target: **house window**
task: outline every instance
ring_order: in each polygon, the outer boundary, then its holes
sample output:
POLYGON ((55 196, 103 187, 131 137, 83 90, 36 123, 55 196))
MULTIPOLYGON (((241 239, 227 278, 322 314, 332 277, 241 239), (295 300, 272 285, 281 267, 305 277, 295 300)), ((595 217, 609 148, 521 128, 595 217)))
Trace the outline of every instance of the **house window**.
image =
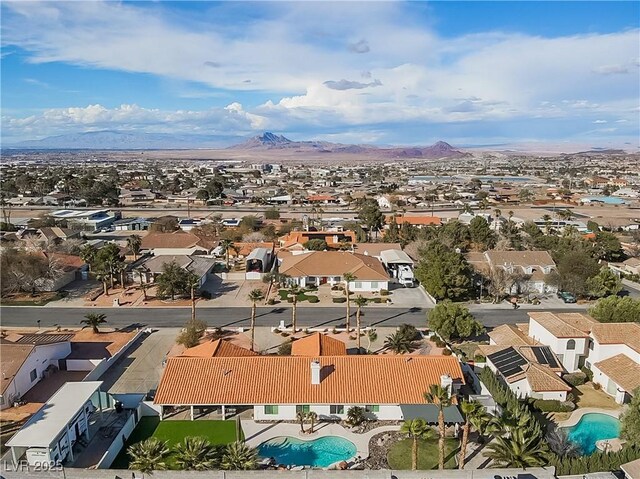
POLYGON ((37 373, 36 369, 34 369, 30 371, 30 378, 31 382, 35 381, 37 377, 37 373))
POLYGON ((344 405, 330 405, 330 414, 334 414, 339 415, 344 414, 344 405))
POLYGON ((373 281, 369 284, 371 284, 371 289, 378 289, 378 283, 377 281, 373 281))
POLYGON ((355 282, 354 283, 354 289, 362 289, 362 282, 357 281, 355 282))
POLYGON ((301 413, 299 412, 305 413, 305 414, 310 412, 310 405, 297 405, 296 408, 296 413, 301 413))
POLYGON ((366 412, 376 413, 379 412, 380 406, 378 405, 366 405, 365 408, 366 412))
POLYGON ((265 405, 264 407, 264 411, 265 415, 277 415, 278 413, 278 405, 265 405))
POLYGON ((571 339, 567 341, 567 344, 566 349, 569 350, 575 350, 575 346, 576 346, 575 340, 571 339))
POLYGON ((594 343, 593 340, 589 339, 588 348, 591 351, 593 351, 594 347, 594 343))

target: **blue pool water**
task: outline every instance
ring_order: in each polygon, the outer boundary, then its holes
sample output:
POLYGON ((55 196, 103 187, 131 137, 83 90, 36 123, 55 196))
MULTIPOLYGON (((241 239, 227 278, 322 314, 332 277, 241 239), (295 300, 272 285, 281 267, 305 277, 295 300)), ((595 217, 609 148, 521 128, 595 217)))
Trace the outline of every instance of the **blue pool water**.
POLYGON ((593 202, 601 202, 605 204, 617 205, 626 204, 626 201, 621 198, 617 197, 607 196, 590 196, 583 198, 586 199, 590 200, 593 202))
POLYGON ((335 462, 346 461, 355 456, 357 451, 356 447, 352 442, 338 436, 328 436, 309 441, 287 436, 281 436, 269 440, 261 444, 258 448, 258 452, 261 457, 268 458, 273 457, 279 465, 327 467, 335 462))
POLYGON ((589 413, 584 415, 576 425, 566 428, 569 440, 577 444, 585 455, 591 455, 596 449, 596 442, 600 440, 619 438, 620 432, 620 421, 616 418, 606 414, 594 413, 589 413))

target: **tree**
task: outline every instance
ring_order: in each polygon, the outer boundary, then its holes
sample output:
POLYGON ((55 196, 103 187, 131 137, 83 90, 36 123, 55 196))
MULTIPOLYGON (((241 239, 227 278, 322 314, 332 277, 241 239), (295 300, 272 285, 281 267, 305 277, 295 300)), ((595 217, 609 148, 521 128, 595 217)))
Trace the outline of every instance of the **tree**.
POLYGON ((426 402, 438 405, 439 446, 439 469, 444 469, 445 447, 445 433, 444 408, 451 405, 451 399, 450 392, 447 388, 443 388, 440 384, 431 384, 429 391, 425 392, 424 395, 426 402))
POLYGON ((563 428, 555 428, 546 435, 546 441, 550 449, 554 453, 560 458, 568 458, 577 457, 581 454, 580 449, 576 443, 568 439, 568 435, 563 428))
POLYGON ((217 465, 217 451, 205 437, 185 437, 183 441, 174 446, 174 453, 176 465, 182 470, 194 470, 201 471, 214 469, 217 465))
POLYGON ((599 227, 598 223, 592 220, 588 220, 587 223, 587 229, 591 232, 596 233, 600 231, 600 227, 599 227))
POLYGON ((640 322, 640 300, 629 297, 610 296, 601 299, 589 310, 589 314, 597 320, 604 323, 613 322, 640 322))
POLYGON ((39 283, 44 279, 52 276, 50 269, 50 263, 44 255, 38 254, 34 254, 12 248, 3 248, 0 254, 0 282, 2 294, 17 292, 28 292, 34 294, 39 283))
POLYGON ((546 465, 548 461, 548 451, 539 436, 528 434, 526 430, 516 429, 511 432, 509 436, 497 436, 492 443, 487 446, 488 451, 484 455, 494 460, 495 465, 500 467, 523 468, 542 466, 546 465))
POLYGON ((196 297, 195 293, 197 289, 198 289, 200 285, 200 281, 197 275, 191 272, 187 272, 186 281, 190 293, 191 309, 191 320, 194 321, 196 320, 196 297))
POLYGON ((363 407, 356 406, 351 406, 347 411, 347 421, 348 425, 352 426, 352 427, 360 425, 366 421, 366 413, 363 407))
POLYGON ((461 448, 459 458, 459 469, 464 469, 466 457, 466 453, 470 431, 475 417, 483 416, 487 414, 485 408, 478 401, 463 401, 460 406, 460 408, 465 418, 465 423, 463 427, 463 434, 461 442, 461 448))
POLYGON ((598 274, 600 267, 597 261, 590 256, 586 250, 582 249, 577 249, 568 252, 562 255, 559 260, 556 260, 557 266, 557 271, 550 274, 546 280, 551 284, 557 285, 561 290, 568 291, 577 296, 586 296, 588 293, 587 280, 592 277, 598 274))
POLYGON ((495 245, 496 239, 495 233, 491 229, 486 219, 482 216, 476 216, 471 221, 469 225, 469 230, 471 241, 479 251, 485 251, 490 249, 495 245))
POLYGON ((548 214, 546 214, 542 216, 542 220, 544 221, 545 227, 545 234, 549 236, 551 223, 552 221, 552 217, 548 214))
POLYGON ((314 433, 314 428, 316 421, 317 423, 318 416, 316 412, 310 411, 310 412, 306 414, 306 418, 310 423, 310 427, 308 431, 310 435, 314 433))
POLYGON ((384 343, 385 347, 391 350, 396 354, 400 354, 409 353, 416 348, 413 340, 412 340, 400 331, 395 332, 387 336, 384 343))
POLYGON ((589 296, 596 298, 600 298, 612 295, 615 295, 622 290, 622 283, 619 277, 607 267, 603 267, 597 275, 591 278, 587 279, 586 284, 589 296))
POLYGON ((94 265, 95 258, 97 253, 97 249, 93 245, 87 244, 81 248, 80 255, 81 259, 89 266, 90 271, 93 263, 94 265))
POLYGON ((328 245, 326 241, 321 239, 311 239, 303 244, 304 247, 309 250, 314 251, 324 251, 328 249, 328 245))
POLYGON ((220 247, 221 247, 225 255, 226 260, 226 264, 227 270, 229 267, 229 255, 231 247, 234 243, 234 241, 230 239, 223 239, 220 243, 220 247))
POLYGON ((198 345, 201 337, 206 330, 206 325, 203 321, 197 320, 190 320, 186 324, 184 329, 177 338, 176 342, 188 348, 194 347, 198 345))
POLYGON ((522 203, 526 203, 530 202, 533 198, 534 196, 530 189, 524 188, 519 191, 518 195, 519 199, 522 203))
POLYGON ((463 255, 452 251, 442 244, 436 241, 430 243, 419 251, 420 260, 415 271, 415 276, 427 291, 438 300, 449 299, 456 301, 466 298, 472 290, 472 272, 463 255))
POLYGON ((292 306, 292 327, 294 334, 297 330, 297 306, 298 296, 300 293, 300 287, 294 283, 289 286, 288 290, 288 296, 291 300, 292 306))
POLYGON ((134 257, 134 261, 137 261, 137 257, 140 252, 142 243, 140 236, 136 235, 131 235, 127 240, 127 248, 130 250, 134 257))
POLYGON ((368 198, 363 200, 358 210, 358 217, 367 227, 369 233, 372 231, 381 229, 384 223, 384 216, 380 210, 378 202, 372 198, 368 198))
POLYGON ((474 335, 481 334, 484 330, 483 325, 476 320, 465 306, 446 300, 437 304, 428 314, 428 319, 429 327, 440 335, 445 340, 453 340, 464 339, 474 335))
POLYGON ((357 347, 357 354, 361 354, 361 317, 362 313, 361 311, 362 307, 366 306, 368 300, 360 295, 359 295, 353 300, 357 307, 356 314, 356 325, 357 347))
POLYGON ((485 439, 485 435, 487 431, 490 427, 494 418, 483 409, 470 417, 470 421, 472 426, 478 433, 478 442, 482 443, 485 439))
POLYGON ((488 292, 494 297, 493 302, 497 304, 503 299, 504 295, 508 293, 513 283, 512 275, 505 269, 501 267, 492 267, 489 272, 488 280, 489 280, 488 292))
POLYGON ((621 438, 625 439, 629 445, 636 447, 640 446, 640 388, 636 388, 633 393, 633 395, 629 406, 620 418, 621 422, 621 438))
POLYGON ((280 218, 280 211, 274 207, 271 207, 265 211, 265 219, 275 220, 280 218))
POLYGON ((614 262, 622 261, 626 257, 619 240, 613 233, 606 231, 596 231, 595 246, 597 257, 605 261, 614 262))
POLYGON ((154 437, 152 437, 135 444, 129 447, 127 451, 131 459, 129 466, 130 469, 141 471, 143 473, 149 473, 155 470, 163 470, 167 469, 167 464, 163 461, 168 455, 170 451, 166 441, 162 441, 154 437))
POLYGON ((121 254, 120 249, 115 243, 110 243, 98 250, 95 256, 93 266, 95 270, 99 270, 104 272, 108 272, 109 276, 110 286, 113 290, 114 286, 114 278, 119 271, 124 265, 124 256, 121 254))
POLYGON ((175 296, 179 294, 186 294, 190 291, 189 272, 184 269, 174 261, 163 264, 162 272, 155 281, 157 288, 157 292, 160 297, 171 297, 171 300, 175 300, 175 296))
POLYGON ((303 434, 306 432, 304 426, 306 419, 306 415, 307 414, 302 411, 298 411, 296 414, 296 418, 300 425, 301 433, 303 434))
POLYGON ((238 441, 228 444, 221 460, 221 469, 226 470, 252 470, 256 468, 258 455, 256 450, 241 442, 238 441))
POLYGON ((408 435, 412 440, 412 470, 417 470, 418 458, 418 440, 423 438, 423 440, 432 438, 434 434, 433 429, 421 418, 417 418, 412 420, 405 420, 401 427, 400 432, 408 435))
POLYGON ((256 314, 257 302, 264 300, 264 294, 262 290, 258 288, 256 288, 249 293, 248 298, 252 303, 251 318, 251 323, 250 327, 251 331, 251 350, 254 351, 255 349, 255 332, 256 314))
POLYGON ((176 231, 179 229, 178 220, 176 217, 170 216, 165 216, 156 219, 149 228, 150 232, 163 232, 163 233, 176 231))
POLYGON ((367 333, 368 346, 367 347, 367 352, 370 353, 371 347, 371 343, 377 340, 378 337, 377 332, 375 329, 369 329, 367 333))
POLYGON ((99 334, 99 326, 107 322, 105 314, 90 313, 85 315, 85 319, 81 320, 81 324, 85 324, 85 327, 91 327, 94 334, 99 334))
POLYGON ((345 286, 346 304, 346 319, 345 326, 348 333, 350 330, 350 318, 351 314, 350 307, 350 283, 355 281, 356 277, 353 273, 347 272, 343 274, 343 281, 345 286))

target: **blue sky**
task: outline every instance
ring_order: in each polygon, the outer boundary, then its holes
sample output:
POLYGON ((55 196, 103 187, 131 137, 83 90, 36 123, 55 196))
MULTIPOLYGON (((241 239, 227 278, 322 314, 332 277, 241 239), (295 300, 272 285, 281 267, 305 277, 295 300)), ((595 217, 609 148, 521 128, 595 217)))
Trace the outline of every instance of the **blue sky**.
POLYGON ((98 130, 183 133, 246 137, 269 129, 296 139, 316 138, 342 142, 392 144, 427 144, 440 139, 459 145, 506 144, 510 145, 613 146, 635 150, 639 147, 640 85, 640 2, 256 2, 19 2, 2 2, 2 144, 65 133, 98 130))

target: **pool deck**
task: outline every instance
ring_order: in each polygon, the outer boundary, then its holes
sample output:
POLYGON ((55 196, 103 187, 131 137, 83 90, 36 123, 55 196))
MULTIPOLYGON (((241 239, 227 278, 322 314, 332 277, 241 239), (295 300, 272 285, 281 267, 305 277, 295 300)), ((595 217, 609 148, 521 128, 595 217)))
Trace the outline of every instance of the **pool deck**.
MULTIPOLYGON (((277 422, 271 423, 258 423, 252 420, 242 420, 241 423, 245 438, 245 442, 251 447, 256 447, 268 440, 277 437, 284 436, 288 436, 310 441, 321 437, 330 436, 336 436, 341 437, 350 441, 356 446, 357 451, 356 455, 364 459, 369 456, 369 444, 371 437, 379 433, 389 431, 398 431, 401 426, 382 426, 362 434, 357 434, 336 423, 329 423, 321 422, 316 424, 314 434, 300 434, 300 424, 292 423, 277 422)), ((308 423, 305 427, 309 427, 308 423)))
POLYGON ((616 410, 597 408, 579 408, 573 412, 569 418, 563 421, 558 422, 558 427, 570 427, 576 425, 584 415, 592 413, 605 414, 617 418, 621 415, 622 410, 616 410))

